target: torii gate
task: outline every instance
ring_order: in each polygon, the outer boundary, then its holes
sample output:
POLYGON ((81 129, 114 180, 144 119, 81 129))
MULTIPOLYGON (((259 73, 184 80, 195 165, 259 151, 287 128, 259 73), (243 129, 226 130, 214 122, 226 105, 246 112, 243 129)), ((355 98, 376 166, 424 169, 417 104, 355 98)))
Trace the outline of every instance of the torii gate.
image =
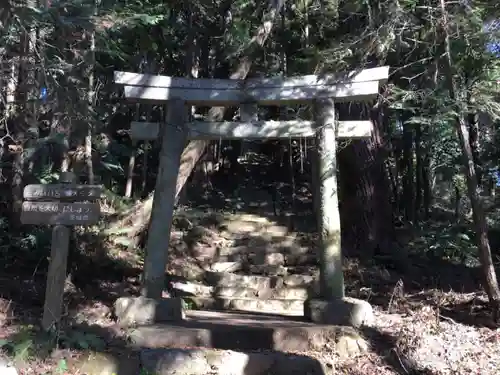
POLYGON ((180 166, 182 152, 188 139, 275 139, 295 137, 316 137, 318 150, 315 173, 320 186, 313 189, 318 203, 317 212, 320 236, 320 300, 307 301, 306 309, 312 320, 341 324, 345 321, 356 326, 361 318, 351 316, 359 306, 350 299, 345 299, 340 238, 340 217, 338 203, 336 169, 337 139, 371 137, 372 125, 371 121, 337 121, 335 114, 334 102, 364 101, 377 98, 380 85, 388 80, 389 67, 385 66, 342 74, 322 76, 311 75, 287 78, 265 78, 243 80, 178 78, 116 71, 114 75, 115 83, 123 86, 125 97, 128 101, 169 104, 165 124, 138 122, 131 123, 131 138, 146 140, 161 139, 159 166, 147 243, 144 270, 144 297, 156 300, 161 298, 164 285, 167 254, 174 204, 176 181, 180 166), (257 105, 281 105, 309 101, 315 102, 315 121, 257 121, 257 105), (242 106, 241 122, 207 122, 201 121, 187 122, 185 105, 214 106, 242 106), (351 317, 331 317, 340 313, 351 317), (168 222, 162 221, 168 215, 168 222))

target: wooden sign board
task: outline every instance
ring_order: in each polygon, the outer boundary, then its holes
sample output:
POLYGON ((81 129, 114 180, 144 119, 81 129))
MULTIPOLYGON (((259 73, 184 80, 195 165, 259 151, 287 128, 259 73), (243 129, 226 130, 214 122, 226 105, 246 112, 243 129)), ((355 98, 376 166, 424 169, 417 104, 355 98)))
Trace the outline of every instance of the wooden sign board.
POLYGON ((61 184, 33 184, 25 186, 23 194, 25 199, 30 200, 54 200, 77 201, 96 200, 100 198, 102 191, 102 187, 99 185, 83 185, 61 184))
POLYGON ((21 214, 21 223, 26 224, 65 225, 69 226, 78 225, 90 225, 95 224, 99 221, 100 213, 100 207, 98 203, 82 203, 48 202, 23 202, 21 214))

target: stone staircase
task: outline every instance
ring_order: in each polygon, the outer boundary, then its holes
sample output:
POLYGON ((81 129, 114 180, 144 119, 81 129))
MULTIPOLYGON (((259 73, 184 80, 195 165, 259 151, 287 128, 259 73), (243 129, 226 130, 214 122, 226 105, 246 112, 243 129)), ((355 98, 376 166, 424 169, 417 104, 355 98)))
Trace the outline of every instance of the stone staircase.
POLYGON ((310 239, 302 238, 295 233, 288 233, 287 228, 268 221, 260 217, 251 215, 231 216, 225 220, 220 218, 213 229, 194 225, 182 238, 188 247, 187 251, 194 255, 194 261, 201 265, 202 271, 192 280, 170 282, 169 295, 183 298, 190 308, 204 310, 235 311, 272 314, 300 317, 304 316, 304 301, 318 293, 317 281, 318 269, 314 245, 310 239), (213 249, 213 243, 219 244, 218 248, 213 249))
MULTIPOLYGON (((247 215, 231 215, 220 218, 214 217, 204 218, 197 223, 192 219, 178 220, 175 226, 185 228, 173 234, 169 272, 170 276, 166 298, 155 300, 142 297, 122 297, 115 302, 115 312, 118 322, 125 329, 128 345, 139 354, 142 368, 163 375, 203 375, 209 373, 237 375, 283 375, 298 374, 324 375, 324 369, 317 359, 307 354, 333 350, 340 358, 352 358, 368 350, 368 344, 356 329, 331 323, 314 323, 305 318, 305 301, 318 294, 318 264, 313 241, 296 233, 288 233, 287 228, 257 216, 247 215)), ((345 307, 340 304, 333 309, 339 311, 345 307)))
POLYGON ((246 275, 227 272, 219 272, 207 271, 205 284, 200 284, 176 282, 172 284, 172 294, 183 298, 187 301, 193 303, 192 308, 206 310, 229 310, 300 317, 304 315, 304 302, 312 292, 313 276, 303 275, 267 276, 259 275, 246 275))

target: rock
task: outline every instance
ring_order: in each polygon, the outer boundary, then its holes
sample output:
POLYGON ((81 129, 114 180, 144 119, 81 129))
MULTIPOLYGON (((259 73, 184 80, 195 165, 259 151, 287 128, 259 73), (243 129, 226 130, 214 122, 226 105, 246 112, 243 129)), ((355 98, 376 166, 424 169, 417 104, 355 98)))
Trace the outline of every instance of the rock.
POLYGON ((218 234, 212 230, 206 228, 201 226, 195 226, 184 235, 184 241, 191 247, 195 245, 196 243, 200 243, 210 245, 217 239, 219 238, 218 234))
POLYGON ((242 221, 234 220, 236 221, 231 221, 227 223, 225 229, 229 232, 233 234, 246 235, 254 233, 259 231, 261 227, 260 223, 251 222, 247 221, 242 221))
POLYGON ((223 272, 217 272, 207 271, 205 274, 205 279, 208 284, 212 286, 232 288, 233 287, 240 287, 243 285, 249 288, 259 290, 269 288, 276 288, 283 285, 283 280, 278 277, 271 277, 247 275, 238 275, 233 273, 223 272))
MULTIPOLYGON (((274 298, 272 299, 289 300, 302 300, 304 301, 308 299, 309 293, 307 289, 302 287, 282 287, 282 288, 271 290, 271 294, 268 299, 274 298)), ((259 293, 259 297, 262 297, 266 294, 259 293)))
POLYGON ((18 375, 18 372, 16 368, 11 364, 10 364, 8 360, 0 357, 0 374, 3 375, 18 375))
POLYGON ((224 223, 225 219, 224 215, 220 213, 214 212, 212 212, 200 220, 200 225, 204 226, 215 227, 219 227, 224 223))
POLYGON ((368 302, 352 298, 345 297, 347 298, 330 301, 314 299, 306 301, 304 306, 305 316, 316 323, 338 325, 343 325, 355 327, 368 326, 373 324, 374 318, 373 309, 368 302))
POLYGON ((173 218, 173 226, 178 229, 183 230, 189 230, 193 228, 193 225, 190 220, 185 217, 181 216, 179 216, 173 218))
POLYGON ((254 265, 264 265, 279 266, 283 266, 285 262, 285 256, 281 253, 271 253, 257 252, 249 255, 249 262, 254 265))
POLYGON ((227 350, 199 349, 148 349, 142 351, 141 356, 143 367, 148 373, 154 373, 160 375, 204 375, 208 374, 229 375, 316 375, 323 375, 323 370, 319 361, 310 357, 300 355, 288 354, 273 351, 267 352, 254 352, 246 353, 227 350))
POLYGON ((312 284, 315 280, 314 276, 306 275, 293 274, 284 277, 283 280, 284 285, 294 287, 306 287, 312 284))
MULTIPOLYGON (((181 258, 180 256, 175 258, 170 259, 166 270, 170 275, 179 277, 184 279, 193 280, 202 280, 204 276, 205 269, 200 266, 198 262, 186 262, 185 256, 181 258)), ((207 249, 209 253, 211 249, 207 249)))
POLYGON ((287 268, 280 265, 272 265, 263 264, 259 265, 250 265, 247 267, 247 271, 253 274, 256 274, 270 276, 285 276, 287 273, 287 268))
POLYGON ((214 288, 210 286, 203 285, 190 282, 172 282, 170 285, 173 291, 179 293, 177 295, 181 294, 185 294, 199 296, 211 296, 214 292, 214 288))
POLYGON ((89 375, 137 375, 140 371, 140 360, 139 355, 132 353, 126 353, 122 355, 115 355, 111 353, 93 352, 86 352, 76 358, 69 359, 68 368, 74 373, 89 375))
POLYGON ((290 253, 292 254, 287 254, 285 258, 285 265, 288 266, 312 265, 316 265, 318 262, 318 258, 315 254, 309 253, 290 253))
POLYGON ((216 288, 214 295, 215 297, 236 298, 257 298, 260 292, 257 290, 243 287, 235 288, 227 288, 224 287, 220 288, 216 288))
POLYGON ((141 351, 141 360, 142 368, 145 369, 148 373, 160 375, 182 375, 209 374, 211 370, 210 366, 201 351, 181 349, 149 349, 141 351))
POLYGON ((156 322, 162 322, 183 320, 185 316, 182 298, 166 298, 158 300, 142 297, 123 297, 116 299, 114 306, 114 313, 120 325, 124 326, 152 324, 156 322))
POLYGON ((345 334, 341 335, 337 338, 335 346, 336 352, 341 359, 353 358, 361 354, 368 352, 369 344, 367 340, 357 333, 351 334, 345 334))
POLYGON ((210 265, 210 271, 217 272, 233 272, 241 270, 243 266, 241 262, 227 261, 225 262, 217 262, 210 265))

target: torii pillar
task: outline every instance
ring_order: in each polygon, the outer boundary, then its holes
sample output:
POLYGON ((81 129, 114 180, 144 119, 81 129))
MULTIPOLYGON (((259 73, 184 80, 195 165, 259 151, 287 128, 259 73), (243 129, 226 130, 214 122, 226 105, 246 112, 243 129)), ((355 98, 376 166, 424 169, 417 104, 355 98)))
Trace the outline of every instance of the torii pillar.
POLYGON ((368 302, 352 298, 345 298, 343 270, 343 261, 341 245, 341 227, 338 196, 337 169, 337 142, 336 137, 338 122, 333 98, 315 100, 316 145, 317 149, 316 156, 313 180, 320 184, 312 188, 317 195, 316 211, 319 236, 319 257, 320 262, 319 295, 307 301, 304 306, 305 316, 317 323, 339 325, 347 325, 357 327, 370 324, 373 320, 373 309, 368 302))

